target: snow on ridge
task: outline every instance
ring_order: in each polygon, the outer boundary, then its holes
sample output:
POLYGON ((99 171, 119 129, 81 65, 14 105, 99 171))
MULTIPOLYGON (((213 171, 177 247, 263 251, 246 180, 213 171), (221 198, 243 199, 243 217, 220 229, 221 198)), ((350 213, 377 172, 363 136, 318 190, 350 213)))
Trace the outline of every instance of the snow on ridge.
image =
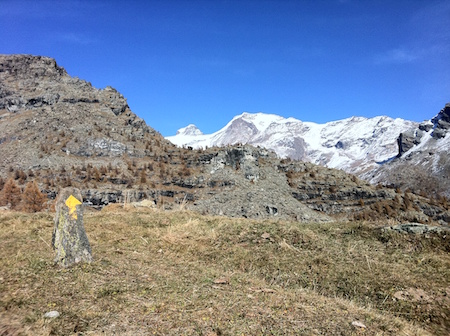
POLYGON ((234 117, 227 126, 234 121, 239 120, 243 120, 251 123, 257 128, 259 132, 264 132, 271 124, 276 123, 282 123, 285 118, 278 115, 273 114, 269 114, 261 112, 252 113, 248 112, 243 112, 242 114, 234 117))
POLYGON ((286 118, 273 114, 245 112, 236 116, 221 129, 211 134, 197 134, 193 132, 188 135, 180 134, 166 138, 179 146, 191 146, 195 148, 218 146, 240 143, 245 143, 261 146, 273 150, 281 157, 290 157, 334 168, 342 169, 355 174, 376 165, 380 162, 390 159, 397 154, 397 138, 400 133, 417 126, 417 123, 401 119, 394 119, 387 116, 379 116, 371 118, 361 117, 352 117, 320 124, 312 122, 304 122, 292 117, 286 118))

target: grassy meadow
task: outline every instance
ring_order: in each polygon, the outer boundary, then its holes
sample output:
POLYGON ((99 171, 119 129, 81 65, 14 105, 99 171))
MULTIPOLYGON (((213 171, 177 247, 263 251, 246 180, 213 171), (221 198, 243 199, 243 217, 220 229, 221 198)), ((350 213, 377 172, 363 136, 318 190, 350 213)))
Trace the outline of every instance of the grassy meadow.
POLYGON ((63 269, 54 266, 51 242, 54 213, 29 214, 7 211, 0 211, 0 335, 290 335, 450 335, 450 237, 444 234, 424 235, 403 234, 380 230, 390 223, 340 222, 321 224, 208 217, 186 211, 167 211, 114 205, 99 211, 87 211, 84 218, 86 231, 92 247, 94 262, 63 269), (61 314, 55 319, 44 318, 44 314, 55 309, 61 314))

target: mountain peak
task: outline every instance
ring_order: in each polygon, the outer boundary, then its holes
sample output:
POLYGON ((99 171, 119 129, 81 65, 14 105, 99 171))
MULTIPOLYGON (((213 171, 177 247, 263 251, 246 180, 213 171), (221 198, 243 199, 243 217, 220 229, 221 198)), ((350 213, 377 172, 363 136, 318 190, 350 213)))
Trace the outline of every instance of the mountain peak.
POLYGON ((194 124, 190 124, 187 126, 179 129, 176 134, 179 135, 185 135, 190 136, 203 135, 203 134, 199 128, 195 125, 194 124))
POLYGON ((271 124, 283 122, 286 119, 283 117, 278 115, 259 112, 254 113, 248 112, 243 112, 242 114, 237 116, 232 119, 232 122, 239 119, 244 120, 252 124, 256 127, 259 132, 264 132, 271 124))

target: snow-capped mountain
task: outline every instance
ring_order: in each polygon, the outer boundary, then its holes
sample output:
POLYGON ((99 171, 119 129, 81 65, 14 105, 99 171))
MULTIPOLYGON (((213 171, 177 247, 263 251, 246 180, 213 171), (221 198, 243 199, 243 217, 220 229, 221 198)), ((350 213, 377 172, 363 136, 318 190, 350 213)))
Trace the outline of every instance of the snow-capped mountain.
POLYGON ((306 122, 293 118, 286 118, 272 114, 246 112, 235 117, 223 128, 213 134, 204 134, 193 124, 179 130, 175 136, 165 138, 179 146, 190 146, 194 148, 221 146, 238 143, 249 144, 274 150, 280 157, 302 160, 360 175, 397 156, 398 152, 397 139, 400 133, 417 127, 418 123, 401 119, 395 119, 385 116, 371 118, 359 117, 354 117, 322 124, 306 122))
POLYGON ((416 127, 403 132, 398 138, 399 149, 399 157, 385 165, 378 167, 369 173, 363 174, 361 177, 373 183, 383 183, 388 182, 406 189, 407 188, 425 193, 429 197, 436 197, 439 195, 450 197, 450 103, 448 103, 435 117, 428 121, 421 123, 416 127))

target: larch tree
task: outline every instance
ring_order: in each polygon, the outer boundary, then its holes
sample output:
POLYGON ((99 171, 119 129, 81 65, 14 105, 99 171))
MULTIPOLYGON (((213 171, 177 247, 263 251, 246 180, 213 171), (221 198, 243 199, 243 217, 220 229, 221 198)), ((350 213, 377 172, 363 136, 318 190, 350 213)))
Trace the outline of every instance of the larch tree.
POLYGON ((15 209, 19 204, 21 201, 21 190, 14 180, 14 179, 11 178, 7 180, 7 181, 3 187, 3 188, 0 194, 0 204, 3 205, 10 205, 11 209, 15 209))
POLYGON ((44 203, 47 201, 47 197, 41 192, 38 186, 35 181, 31 181, 33 182, 28 182, 24 190, 22 197, 22 201, 21 206, 22 210, 29 212, 37 212, 41 211, 44 207, 44 203))

